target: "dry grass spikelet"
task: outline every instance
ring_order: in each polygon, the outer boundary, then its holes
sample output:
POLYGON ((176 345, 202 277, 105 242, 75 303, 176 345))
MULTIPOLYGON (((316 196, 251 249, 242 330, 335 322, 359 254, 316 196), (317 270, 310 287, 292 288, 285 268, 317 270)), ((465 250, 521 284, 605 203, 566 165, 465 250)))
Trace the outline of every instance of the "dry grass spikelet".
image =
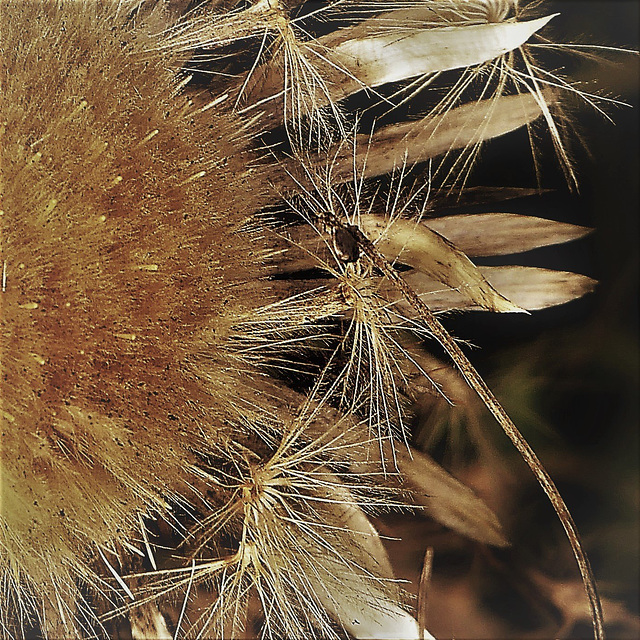
POLYGON ((592 289, 592 280, 576 274, 504 266, 501 272, 480 270, 468 256, 513 253, 580 237, 586 230, 514 214, 461 221, 433 217, 434 202, 465 182, 482 142, 545 119, 570 180, 574 174, 555 120, 556 94, 547 91, 524 46, 551 18, 522 16, 517 2, 444 0, 409 3, 328 2, 311 12, 303 3, 259 0, 238 6, 216 0, 199 4, 168 0, 0 0, 0 119, 2 254, 2 419, 0 540, 1 626, 6 637, 112 637, 124 623, 135 638, 261 635, 265 637, 431 637, 409 611, 370 515, 416 505, 440 523, 483 543, 507 544, 496 517, 476 496, 411 445, 407 425, 416 377, 432 392, 447 394, 429 375, 432 367, 417 338, 439 341, 527 458, 551 498, 570 537, 591 599, 596 635, 602 634, 597 594, 572 521, 555 487, 434 312, 478 307, 493 312, 521 312, 563 303, 592 289), (343 100, 363 90, 394 110, 448 73, 460 74, 452 89, 416 119, 369 128, 351 116, 343 100), (416 164, 429 161, 429 171, 410 189, 407 176, 416 164), (386 193, 372 178, 392 174, 386 193))

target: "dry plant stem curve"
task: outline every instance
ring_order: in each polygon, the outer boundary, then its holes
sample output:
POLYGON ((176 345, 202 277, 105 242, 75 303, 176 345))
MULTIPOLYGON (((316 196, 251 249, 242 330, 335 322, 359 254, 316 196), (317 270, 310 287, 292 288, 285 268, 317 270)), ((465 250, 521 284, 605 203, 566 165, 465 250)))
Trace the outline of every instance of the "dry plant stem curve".
POLYGON ((444 349, 458 368, 470 387, 474 390, 502 428, 531 470, 550 501, 566 533, 579 568, 589 602, 595 638, 601 640, 605 637, 602 607, 590 563, 584 549, 575 523, 567 506, 552 479, 529 444, 523 436, 488 386, 460 347, 429 308, 380 252, 369 238, 356 226, 345 227, 333 214, 326 214, 330 224, 335 228, 340 228, 354 237, 361 250, 382 273, 398 290, 406 300, 415 310, 433 336, 444 349))

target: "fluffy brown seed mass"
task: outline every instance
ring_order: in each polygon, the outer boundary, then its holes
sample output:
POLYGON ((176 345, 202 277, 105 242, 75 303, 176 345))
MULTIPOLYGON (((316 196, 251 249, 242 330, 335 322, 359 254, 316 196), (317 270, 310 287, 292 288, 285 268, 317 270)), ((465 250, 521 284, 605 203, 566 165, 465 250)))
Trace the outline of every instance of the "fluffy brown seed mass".
POLYGON ((261 239, 241 230, 249 215, 269 201, 262 171, 253 161, 244 124, 221 105, 206 110, 180 94, 175 72, 181 60, 157 52, 153 35, 131 28, 136 18, 110 4, 4 2, 0 9, 0 112, 2 116, 2 258, 6 275, 2 295, 2 517, 0 531, 3 571, 25 573, 36 583, 49 581, 52 568, 82 571, 78 564, 94 545, 126 537, 138 511, 164 510, 163 496, 189 495, 182 471, 194 461, 195 451, 211 449, 240 375, 225 347, 230 318, 240 318, 247 308, 267 302, 264 261, 268 249, 261 239))

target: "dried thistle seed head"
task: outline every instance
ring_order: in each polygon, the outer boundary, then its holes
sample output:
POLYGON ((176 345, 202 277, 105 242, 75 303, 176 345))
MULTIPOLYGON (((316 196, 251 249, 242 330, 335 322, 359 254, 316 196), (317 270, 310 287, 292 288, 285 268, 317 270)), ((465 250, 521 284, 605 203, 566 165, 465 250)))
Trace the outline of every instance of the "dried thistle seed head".
MULTIPOLYGON (((215 0, 175 21, 165 3, 140 0, 24 3, 0 0, 0 126, 2 130, 2 246, 3 503, 0 518, 0 571, 11 605, 3 609, 5 628, 28 629, 35 612, 42 631, 50 637, 99 633, 96 613, 104 621, 128 611, 133 634, 142 634, 146 618, 169 634, 156 605, 166 596, 184 597, 181 613, 170 621, 174 633, 232 632, 258 619, 264 636, 334 635, 419 637, 417 622, 401 606, 386 553, 365 513, 397 506, 390 493, 400 470, 428 513, 445 525, 488 544, 506 544, 495 517, 478 499, 427 458, 410 454, 403 425, 408 367, 424 372, 405 333, 436 336, 503 424, 513 426, 459 348, 422 300, 435 287, 459 296, 438 298, 441 310, 476 305, 497 312, 520 308, 448 239, 456 234, 423 224, 427 203, 411 216, 412 197, 391 189, 386 200, 363 186, 369 178, 399 170, 401 184, 408 165, 463 150, 453 167, 464 178, 480 143, 544 117, 554 130, 546 95, 529 68, 522 95, 504 95, 503 68, 548 19, 509 20, 516 3, 490 1, 393 4, 323 37, 313 38, 281 3, 261 0, 234 10, 215 0), (338 101, 359 91, 414 78, 420 87, 445 71, 461 72, 461 82, 419 122, 405 122, 364 133, 347 133, 338 101), (457 105, 472 78, 488 70, 498 75, 495 97, 483 100, 490 80, 468 104, 457 105), (277 205, 310 225, 304 230, 263 223, 277 205), (257 127, 280 128, 284 143, 266 154, 257 127), (194 68, 217 79, 199 94, 185 70, 194 68), (324 271, 318 281, 291 276, 297 265, 324 271), (197 616, 188 599, 197 590, 209 600, 197 616), (294 376, 315 374, 305 398, 294 376), (423 13, 436 6, 442 15, 426 22, 423 13), (321 228, 322 252, 309 240, 321 228), (120 595, 132 601, 125 606, 111 602, 120 595), (291 245, 305 255, 291 259, 291 245)), ((488 249, 459 232, 457 240, 467 253, 488 249)), ((565 505, 546 483, 559 514, 565 505)), ((530 451, 511 430, 515 443, 531 458, 530 451)))
POLYGON ((77 575, 92 581, 87 564, 98 546, 126 540, 141 513, 166 513, 167 500, 190 501, 189 481, 183 471, 214 444, 242 372, 232 367, 226 341, 230 326, 246 310, 270 301, 264 262, 271 250, 262 237, 242 230, 248 216, 269 202, 266 178, 250 151, 250 131, 222 100, 211 109, 204 99, 181 94, 180 57, 160 51, 148 28, 135 28, 135 21, 118 3, 6 3, 2 4, 1 76, 3 227, 2 358, 3 404, 2 484, 3 488, 2 569, 5 575, 22 575, 37 589, 55 579, 72 584, 77 575))

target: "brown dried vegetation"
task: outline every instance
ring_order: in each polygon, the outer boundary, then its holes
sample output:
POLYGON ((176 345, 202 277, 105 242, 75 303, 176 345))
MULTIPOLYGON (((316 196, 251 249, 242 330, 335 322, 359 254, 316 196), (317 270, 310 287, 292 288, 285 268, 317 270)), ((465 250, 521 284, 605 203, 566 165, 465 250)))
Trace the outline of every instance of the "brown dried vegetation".
POLYGON ((544 118, 570 181, 574 175, 553 115, 557 96, 543 87, 525 44, 550 18, 524 19, 516 3, 444 0, 374 7, 365 3, 335 3, 350 24, 313 39, 292 7, 262 0, 234 9, 212 1, 179 17, 186 3, 94 0, 28 3, 4 0, 0 4, 0 98, 2 229, 2 506, 0 525, 3 631, 7 636, 37 633, 52 637, 111 635, 126 618, 134 637, 211 636, 260 633, 267 637, 426 637, 423 612, 413 618, 369 515, 416 508, 440 523, 485 544, 507 545, 497 517, 476 495, 409 443, 408 420, 417 389, 446 396, 449 389, 419 341, 435 337, 506 430, 542 482, 568 532, 590 597, 596 635, 602 634, 598 596, 572 520, 546 472, 434 312, 473 308, 516 313, 564 303, 593 289, 593 280, 576 274, 523 267, 478 268, 469 257, 514 253, 583 236, 586 229, 515 214, 434 217, 436 197, 465 184, 481 143, 544 118), (400 104, 444 73, 458 70, 461 78, 424 117, 360 132, 340 101, 358 91, 411 80, 407 92, 383 97, 400 104), (413 164, 432 162, 412 190, 404 182, 413 164), (485 82, 472 100, 461 104, 476 77, 485 82), (393 174, 385 193, 370 178, 393 174), (212 74, 205 87, 192 75, 212 74), (281 132, 276 146, 268 130, 281 132))

